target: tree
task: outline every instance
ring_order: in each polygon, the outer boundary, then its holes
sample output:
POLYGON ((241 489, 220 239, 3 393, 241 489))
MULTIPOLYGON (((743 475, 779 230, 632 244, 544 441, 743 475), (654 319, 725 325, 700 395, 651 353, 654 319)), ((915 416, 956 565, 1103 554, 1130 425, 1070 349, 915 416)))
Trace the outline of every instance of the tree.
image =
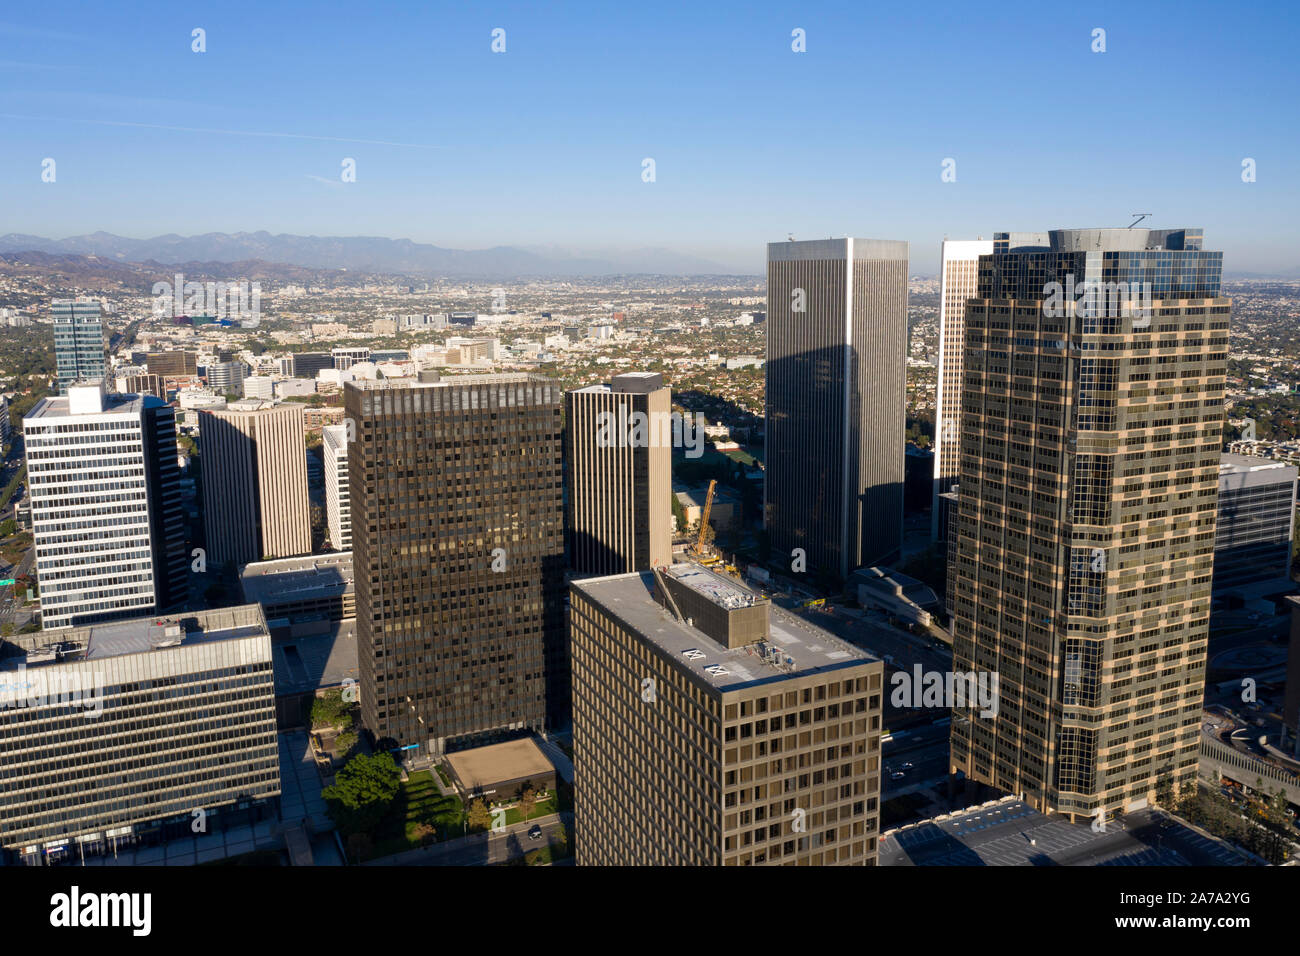
POLYGON ((416 824, 412 832, 413 838, 423 846, 426 846, 432 843, 436 834, 436 829, 430 824, 422 822, 416 824))
POLYGON ((1175 789, 1171 775, 1166 771, 1157 778, 1156 797, 1158 805, 1164 808, 1172 808, 1175 803, 1175 789))
POLYGON ((684 531, 687 526, 687 522, 684 507, 675 493, 670 493, 671 507, 675 525, 675 529, 684 531))
POLYGON ((337 753, 346 758, 351 753, 358 743, 359 737, 357 733, 349 730, 339 735, 335 740, 335 749, 337 753))
POLYGON ((527 821, 537 806, 537 795, 532 787, 528 787, 521 795, 518 801, 518 808, 521 820, 527 821))
POLYGON ((352 722, 351 707, 350 703, 342 700, 342 695, 340 691, 329 691, 313 700, 311 712, 312 729, 324 727, 340 727, 345 730, 351 727, 352 722))
POLYGON ((322 796, 326 801, 331 816, 341 831, 351 834, 362 833, 373 830, 383 818, 400 789, 400 772, 390 753, 376 755, 357 754, 339 771, 334 784, 322 790, 322 796))
POLYGON ((472 801, 469 806, 467 814, 467 825, 469 829, 486 830, 491 822, 491 815, 485 801, 480 798, 472 801))

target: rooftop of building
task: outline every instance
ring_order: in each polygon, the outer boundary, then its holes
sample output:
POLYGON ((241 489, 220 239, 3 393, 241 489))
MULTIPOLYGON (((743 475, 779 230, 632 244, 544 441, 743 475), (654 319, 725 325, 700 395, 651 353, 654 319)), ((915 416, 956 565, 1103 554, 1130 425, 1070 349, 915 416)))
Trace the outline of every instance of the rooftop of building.
POLYGON ((353 556, 351 551, 336 552, 255 562, 245 565, 239 577, 246 602, 254 603, 280 602, 330 596, 344 593, 353 587, 353 556))
POLYGON ((138 415, 145 407, 158 407, 165 404, 154 396, 128 393, 106 392, 98 385, 75 385, 70 387, 68 395, 47 397, 38 402, 24 417, 24 422, 89 414, 110 415, 138 415))
POLYGON ((1139 810, 1107 823, 1104 831, 1095 832, 1089 822, 1071 824, 1063 815, 1044 815, 1017 797, 1011 796, 883 833, 879 842, 879 866, 1132 866, 1245 865, 1249 860, 1223 842, 1207 836, 1172 817, 1149 810, 1139 810))
POLYGON ((272 651, 276 695, 281 696, 310 692, 323 688, 340 686, 346 680, 360 680, 355 618, 331 623, 329 629, 313 634, 273 640, 272 651))
POLYGON ((1297 472, 1296 466, 1271 459, 1237 454, 1223 453, 1220 457, 1220 478, 1232 475, 1241 475, 1264 472, 1271 473, 1282 471, 1290 472, 1290 478, 1275 473, 1267 476, 1270 481, 1294 480, 1297 472))
POLYGON ((533 738, 529 737, 451 753, 446 758, 446 762, 461 785, 471 792, 504 782, 554 774, 555 768, 533 738))
MULTIPOLYGON (((875 657, 774 605, 770 607, 768 640, 730 650, 687 621, 680 621, 653 597, 657 587, 653 572, 646 571, 573 581, 571 586, 606 609, 705 683, 721 690, 876 661, 875 657)), ((726 607, 726 601, 749 603, 767 600, 737 582, 693 563, 674 564, 669 571, 677 580, 726 607)))
POLYGON ((529 372, 516 372, 493 374, 452 374, 445 377, 439 376, 435 378, 425 372, 419 379, 411 378, 350 381, 346 386, 362 390, 400 389, 420 389, 443 388, 454 386, 494 385, 518 383, 534 383, 559 386, 556 380, 542 374, 529 372))
POLYGON ((168 615, 158 615, 84 626, 52 629, 8 639, 7 654, 2 663, 9 667, 20 665, 33 666, 71 660, 94 660, 148 652, 169 647, 184 646, 264 635, 269 634, 261 608, 257 603, 240 606, 168 615))
POLYGON ((908 259, 909 244, 905 241, 842 237, 810 240, 788 240, 784 242, 772 242, 767 244, 767 257, 769 262, 788 261, 810 261, 847 258, 850 242, 852 246, 854 259, 908 259))

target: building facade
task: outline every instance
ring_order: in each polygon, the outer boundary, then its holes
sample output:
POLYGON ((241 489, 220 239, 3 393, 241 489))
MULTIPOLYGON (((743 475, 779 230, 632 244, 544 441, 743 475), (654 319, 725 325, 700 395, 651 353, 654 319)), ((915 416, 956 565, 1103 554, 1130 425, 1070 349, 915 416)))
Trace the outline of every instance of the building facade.
POLYGON ((1044 250, 1048 247, 1047 233, 995 233, 994 240, 944 240, 941 249, 941 272, 938 361, 937 366, 932 517, 932 541, 946 541, 941 528, 941 495, 950 491, 956 482, 959 469, 961 398, 965 351, 964 320, 966 302, 976 296, 979 257, 997 252, 1044 250))
POLYGON ((56 299, 52 301, 52 312, 57 375, 59 394, 66 395, 70 385, 77 383, 92 383, 105 380, 106 358, 102 307, 99 300, 82 297, 74 299, 56 299))
POLYGON ((270 638, 258 606, 194 612, 160 620, 154 616, 11 638, 0 645, 0 847, 9 861, 41 865, 112 853, 126 847, 219 830, 225 821, 241 823, 274 814, 281 793, 270 638))
POLYGON ((1250 585, 1271 582, 1285 584, 1289 577, 1295 521, 1296 494, 1298 469, 1293 465, 1262 458, 1223 454, 1220 463, 1218 510, 1215 534, 1213 590, 1216 594, 1241 590, 1250 585))
POLYGON ((567 719, 568 683, 564 628, 561 394, 554 381, 531 373, 348 383, 344 393, 345 410, 356 429, 348 445, 362 723, 384 747, 417 745, 422 754, 438 754, 512 734, 563 724, 567 719))
POLYGON ((804 551, 808 566, 842 582, 853 569, 864 565, 889 564, 899 556, 902 540, 904 465, 908 247, 906 242, 846 238, 769 244, 766 379, 766 431, 765 522, 774 552, 804 551))
POLYGON ((578 865, 875 865, 879 828, 882 662, 783 611, 737 583, 693 564, 677 564, 668 569, 573 581, 570 586, 575 794, 574 844, 578 865))
POLYGON ((565 520, 570 564, 576 573, 603 575, 648 569, 672 562, 671 454, 671 394, 658 373, 631 373, 614 377, 610 385, 591 386, 566 393, 565 460, 570 480, 565 520))
POLYGON ((345 424, 322 426, 322 446, 327 522, 330 547, 339 550, 349 550, 351 546, 351 527, 350 490, 348 474, 348 429, 345 424))
POLYGON ((240 565, 261 560, 305 554, 312 550, 303 408, 297 403, 274 404, 250 400, 229 403, 226 409, 200 411, 200 455, 203 483, 204 526, 208 562, 219 566, 240 565))
POLYGON ((193 377, 197 376, 197 357, 195 353, 184 351, 165 351, 161 352, 148 353, 146 357, 146 365, 150 374, 166 378, 193 377))
POLYGON ((1020 793, 1035 808, 1086 818, 1146 806, 1163 780, 1180 789, 1195 786, 1205 668, 1231 301, 1220 296, 1221 253, 1202 250, 1201 230, 1053 230, 1048 251, 994 253, 980 258, 977 296, 966 305, 960 468, 949 591, 955 671, 999 674, 1000 707, 991 719, 970 708, 952 710, 951 769, 1009 793, 1020 793))
POLYGON ((23 420, 35 557, 43 627, 57 628, 94 623, 166 610, 185 600, 188 568, 173 410, 153 396, 105 394, 101 385, 70 386, 68 396, 43 399, 23 420))

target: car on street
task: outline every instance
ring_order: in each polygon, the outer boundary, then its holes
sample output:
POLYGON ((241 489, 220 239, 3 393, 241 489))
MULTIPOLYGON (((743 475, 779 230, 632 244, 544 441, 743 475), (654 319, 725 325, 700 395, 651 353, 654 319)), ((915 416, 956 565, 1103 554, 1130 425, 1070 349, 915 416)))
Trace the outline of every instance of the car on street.
POLYGON ((528 830, 528 836, 531 841, 538 841, 542 836, 542 830, 540 825, 535 825, 528 830))

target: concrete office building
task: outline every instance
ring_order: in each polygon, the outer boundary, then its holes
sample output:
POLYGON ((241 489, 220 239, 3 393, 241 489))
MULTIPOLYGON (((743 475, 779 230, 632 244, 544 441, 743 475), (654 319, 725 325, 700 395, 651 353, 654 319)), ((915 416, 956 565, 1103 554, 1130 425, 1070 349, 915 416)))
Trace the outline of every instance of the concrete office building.
POLYGON ((766 375, 766 434, 765 521, 774 553, 804 549, 809 570, 843 581, 857 566, 893 563, 901 552, 903 515, 908 247, 906 242, 847 238, 769 243, 766 375))
POLYGON ((993 240, 945 240, 941 244, 941 263, 939 329, 936 392, 936 408, 933 468, 932 540, 939 540, 940 496, 949 491, 956 480, 958 464, 961 382, 964 348, 964 317, 966 301, 975 296, 979 256, 993 253, 993 240))
POLYGON ((240 582, 244 601, 261 605, 271 634, 277 638, 297 637, 328 632, 338 623, 355 619, 356 612, 352 554, 346 551, 327 554, 310 555, 246 564, 240 572, 240 582))
POLYGON ((70 384, 104 382, 106 371, 106 357, 102 307, 99 300, 83 297, 73 299, 52 299, 53 328, 59 395, 66 395, 70 384))
POLYGON ((261 401, 245 400, 230 403, 225 410, 200 411, 200 449, 203 472, 204 523, 208 563, 219 566, 240 565, 266 559, 305 554, 312 550, 306 463, 303 408, 297 403, 275 405, 261 401))
POLYGON ((272 400, 275 396, 274 380, 268 376, 246 376, 241 384, 243 398, 250 399, 272 400))
POLYGON ((1218 510, 1215 534, 1213 591, 1216 595, 1249 590, 1252 585, 1275 585, 1284 590, 1292 586, 1289 579, 1296 504, 1297 467, 1273 460, 1225 453, 1220 460, 1218 510))
POLYGON ((737 583, 694 564, 677 564, 666 569, 573 581, 570 586, 575 794, 574 844, 579 865, 875 865, 879 827, 882 662, 778 608, 737 583))
POLYGON ((160 620, 155 616, 13 637, 0 643, 0 846, 9 861, 36 865, 79 860, 131 846, 190 836, 200 810, 207 832, 273 815, 281 793, 270 640, 259 608, 255 605, 194 612, 160 620))
POLYGON ((197 377, 197 357, 195 353, 186 351, 165 351, 146 354, 146 363, 149 373, 165 378, 178 377, 197 377))
POLYGON ((968 300, 955 555, 948 574, 956 672, 999 673, 1000 708, 988 719, 975 708, 952 710, 951 769, 1007 793, 1022 794, 1032 807, 1085 818, 1145 807, 1165 779, 1181 790, 1195 786, 1204 682, 1231 302, 1220 296, 1222 253, 1203 251, 1201 230, 1086 229, 1051 231, 1049 251, 995 253, 980 259, 977 299, 968 300))
POLYGON ((1047 233, 994 233, 994 240, 944 240, 941 247, 941 272, 938 361, 936 391, 936 421, 933 463, 932 541, 944 541, 941 496, 950 491, 957 480, 959 460, 962 382, 964 366, 964 314, 967 300, 976 297, 979 256, 1014 251, 1046 251, 1049 242, 1047 233))
POLYGON ((595 385, 565 393, 566 410, 565 457, 569 479, 566 528, 570 564, 576 573, 602 575, 643 570, 672 563, 671 454, 671 394, 659 373, 632 373, 616 376, 609 385, 595 385))
POLYGON ((167 610, 185 600, 189 556, 186 551, 173 410, 155 397, 105 393, 101 385, 73 385, 66 396, 41 400, 23 420, 36 571, 40 590, 42 626, 57 629, 167 610))
POLYGON ((332 349, 333 368, 340 370, 346 370, 357 364, 371 361, 371 349, 367 347, 340 347, 332 349))
POLYGON ((552 380, 533 374, 457 376, 441 380, 426 372, 423 380, 384 380, 348 383, 344 392, 345 411, 356 427, 348 448, 363 724, 385 747, 418 745, 418 756, 435 755, 563 723, 568 717, 567 654, 564 626, 561 392, 552 380))
POLYGON ((346 425, 332 425, 322 427, 322 445, 327 523, 330 546, 337 550, 349 550, 351 546, 351 513, 349 500, 348 455, 348 429, 346 425))
POLYGON ((240 360, 217 362, 206 368, 206 380, 208 387, 219 394, 234 394, 238 396, 243 396, 243 384, 248 367, 240 360))
POLYGON ((144 374, 142 375, 128 375, 123 379, 119 379, 120 390, 128 394, 151 395, 165 402, 167 401, 167 391, 164 379, 160 376, 152 374, 144 374))

